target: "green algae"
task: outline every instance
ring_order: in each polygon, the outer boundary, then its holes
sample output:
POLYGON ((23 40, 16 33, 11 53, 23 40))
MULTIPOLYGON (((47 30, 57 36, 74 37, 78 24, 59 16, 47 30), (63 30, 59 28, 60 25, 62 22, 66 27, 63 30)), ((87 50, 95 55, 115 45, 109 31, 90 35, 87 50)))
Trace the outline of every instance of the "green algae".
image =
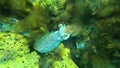
MULTIPOLYGON (((112 0, 19 0, 21 1, 15 0, 9 0, 11 1, 5 0, 1 0, 0 3, 0 32, 5 32, 5 34, 9 32, 12 33, 10 32, 17 34, 21 34, 26 38, 28 39, 29 44, 27 44, 27 49, 25 48, 27 50, 34 51, 33 46, 34 41, 35 41, 44 34, 52 31, 57 30, 58 24, 63 23, 68 25, 71 26, 67 28, 67 31, 74 31, 70 40, 63 42, 66 45, 64 46, 69 48, 71 52, 70 57, 71 55, 71 58, 79 68, 116 68, 120 67, 120 61, 117 60, 120 60, 120 26, 119 28, 120 22, 120 8, 119 10, 120 4, 119 6, 120 1, 118 0, 110 1, 112 0), (77 48, 75 44, 78 42, 80 43, 84 41, 86 43, 84 48, 83 49, 77 48), (19 21, 16 23, 11 23, 10 18, 14 18, 15 19, 19 21), (5 27, 3 29, 3 25, 4 23, 5 27)), ((0 58, 1 63, 4 62, 7 64, 6 61, 7 61, 11 62, 11 58, 12 59, 19 55, 24 54, 23 51, 21 52, 16 49, 22 48, 21 47, 13 45, 14 46, 7 46, 7 42, 3 43, 2 39, 3 40, 5 36, 1 36, 0 38, 0 47, 4 50, 0 50, 0 53, 4 53, 0 55, 1 60, 0 58), (8 52, 7 48, 11 50, 8 52), (3 46, 6 45, 6 47, 3 46)), ((49 55, 42 58, 49 59, 49 61, 45 60, 44 62, 42 61, 38 61, 42 63, 39 65, 44 64, 45 61, 46 62, 48 62, 48 65, 47 64, 47 63, 45 65, 49 66, 52 62, 54 62, 56 57, 55 55, 57 55, 61 52, 58 52, 58 53, 52 56, 54 57, 50 59, 47 57, 51 55, 49 55)), ((59 59, 55 64, 59 62, 61 62, 59 59)), ((31 53, 27 52, 30 56, 32 54, 31 53)), ((53 50, 52 54, 56 53, 54 51, 53 50)), ((13 63, 14 65, 14 62, 10 63, 12 64, 13 63)), ((9 40, 9 41, 13 42, 10 40, 9 40)))

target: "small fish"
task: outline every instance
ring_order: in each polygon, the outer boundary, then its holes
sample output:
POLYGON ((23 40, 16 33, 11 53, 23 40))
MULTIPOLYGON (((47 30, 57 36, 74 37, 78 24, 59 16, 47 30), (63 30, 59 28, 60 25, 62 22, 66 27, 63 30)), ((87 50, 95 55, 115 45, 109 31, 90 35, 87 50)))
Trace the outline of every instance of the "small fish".
POLYGON ((53 50, 54 49, 58 47, 60 43, 64 40, 66 40, 70 37, 71 33, 65 33, 65 30, 66 26, 61 24, 59 25, 60 29, 57 31, 55 31, 45 35, 37 40, 34 45, 34 49, 41 53, 46 53, 53 50))

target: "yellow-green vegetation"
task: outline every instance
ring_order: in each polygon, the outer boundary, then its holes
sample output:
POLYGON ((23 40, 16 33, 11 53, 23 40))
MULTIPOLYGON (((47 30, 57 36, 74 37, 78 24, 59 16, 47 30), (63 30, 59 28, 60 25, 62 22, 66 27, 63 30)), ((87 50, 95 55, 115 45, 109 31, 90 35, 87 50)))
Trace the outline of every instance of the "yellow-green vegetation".
MULTIPOLYGON (((39 59, 38 61, 39 57, 36 52, 31 52, 33 53, 30 53, 20 56, 13 58, 10 59, 2 62, 0 64, 0 68, 39 68, 39 59), (34 58, 33 59, 33 57, 34 57, 34 58)), ((8 54, 8 56, 9 56, 9 55, 8 54)))
POLYGON ((32 4, 34 7, 40 5, 40 0, 28 0, 28 2, 32 4))
POLYGON ((19 56, 20 54, 20 56, 24 54, 29 52, 29 48, 27 47, 29 47, 28 42, 29 41, 22 36, 23 35, 9 33, 0 33, 0 49, 6 51, 4 52, 8 52, 8 54, 9 54, 13 57, 19 56))
POLYGON ((64 7, 66 0, 40 0, 40 5, 52 12, 54 14, 58 14, 60 9, 64 8, 64 7))
POLYGON ((38 0, 35 0, 35 4, 34 5, 30 5, 30 1, 26 0, 19 0, 21 1, 13 0, 9 1, 5 0, 6 1, 0 1, 0 4, 1 8, 0 6, 1 12, 0 19, 4 24, 4 20, 5 22, 4 26, 5 26, 3 30, 5 32, 7 31, 17 33, 21 33, 25 36, 30 39, 30 38, 34 38, 30 40, 32 40, 32 41, 39 37, 41 33, 42 34, 48 32, 48 30, 47 26, 50 20, 49 16, 48 15, 46 10, 45 12, 45 8, 40 6, 41 5, 36 5, 37 2, 38 4, 38 0), (6 19, 12 18, 11 17, 8 17, 12 15, 12 17, 13 18, 19 21, 16 23, 8 23, 11 21, 6 19), (6 14, 8 13, 8 16, 6 14), (7 12, 5 12, 6 10, 7 12), (34 37, 35 36, 37 37, 34 37))
POLYGON ((20 23, 15 24, 15 25, 14 29, 15 27, 14 32, 17 33, 22 32, 23 34, 26 33, 28 34, 26 36, 29 38, 33 38, 30 40, 34 40, 34 38, 36 39, 37 38, 41 35, 39 34, 42 34, 48 32, 47 25, 49 21, 49 19, 47 15, 46 13, 45 15, 44 9, 42 7, 38 6, 34 8, 32 9, 34 10, 31 10, 29 15, 28 15, 23 19, 18 22, 20 23), (35 37, 36 36, 36 38, 35 37))
POLYGON ((59 10, 64 8, 64 6, 66 2, 66 0, 27 0, 35 7, 39 5, 46 9, 46 10, 51 12, 52 13, 56 15, 57 14, 60 12, 59 10))
POLYGON ((29 47, 28 40, 21 35, 20 34, 8 33, 1 33, 0 31, 0 68, 9 68, 7 67, 12 68, 27 68, 25 67, 30 68, 34 68, 32 67, 37 68, 38 68, 39 57, 36 52, 32 52, 30 53, 29 47))
POLYGON ((64 67, 69 68, 78 68, 78 66, 76 66, 76 64, 72 61, 74 60, 69 59, 65 59, 67 60, 55 61, 53 64, 53 68, 66 68, 64 67))
POLYGON ((55 60, 53 63, 53 68, 65 68, 63 67, 68 68, 78 68, 78 67, 70 57, 70 49, 66 48, 65 48, 63 44, 60 44, 59 48, 55 51, 57 51, 59 56, 59 60, 55 60))
MULTIPOLYGON (((29 62, 29 66, 33 62, 38 66, 38 60, 39 56, 34 52, 30 52, 34 50, 33 49, 32 46, 36 40, 44 34, 58 29, 58 24, 63 24, 70 25, 66 28, 66 32, 74 31, 73 32, 70 39, 66 41, 63 42, 65 46, 65 48, 61 43, 60 47, 53 51, 49 53, 44 54, 40 54, 41 58, 39 63, 41 68, 61 68, 65 67, 70 68, 78 68, 76 67, 83 68, 120 68, 120 38, 120 7, 120 0, 0 0, 0 32, 7 32, 5 33, 0 33, 0 66, 11 66, 12 64, 15 66, 16 64, 17 63, 25 67, 25 63, 29 62), (80 49, 80 45, 84 45, 84 47, 80 49), (20 34, 24 35, 27 39, 26 39, 22 36, 20 34), (27 59, 26 60, 27 56, 32 56, 27 59), (78 43, 78 48, 76 45, 77 41, 78 43), (34 61, 30 60, 28 59, 34 59, 34 61), (14 32, 12 33, 6 33, 8 32, 14 32), (24 60, 24 62, 20 61, 24 60)), ((35 65, 33 63, 33 65, 31 67, 35 65)), ((15 68, 15 67, 11 67, 11 68, 15 68)))

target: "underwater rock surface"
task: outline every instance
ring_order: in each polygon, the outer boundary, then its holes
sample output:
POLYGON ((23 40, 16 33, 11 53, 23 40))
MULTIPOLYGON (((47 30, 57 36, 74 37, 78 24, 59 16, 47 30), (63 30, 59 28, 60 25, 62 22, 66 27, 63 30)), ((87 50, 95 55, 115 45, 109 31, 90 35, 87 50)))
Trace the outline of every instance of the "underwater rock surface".
POLYGON ((0 31, 0 68, 15 68, 17 67, 24 68, 28 67, 31 68, 35 67, 33 68, 37 68, 39 67, 38 63, 39 61, 39 57, 35 51, 30 53, 28 42, 28 40, 23 37, 23 36, 19 34, 9 33, 1 33, 0 31))
POLYGON ((71 68, 120 68, 120 14, 120 0, 0 0, 0 68, 18 68, 16 67, 25 68, 64 68, 62 67, 71 68), (65 24, 67 25, 65 29, 59 29, 58 26, 60 24, 65 24), (60 43, 62 42, 65 46, 61 47, 60 43))

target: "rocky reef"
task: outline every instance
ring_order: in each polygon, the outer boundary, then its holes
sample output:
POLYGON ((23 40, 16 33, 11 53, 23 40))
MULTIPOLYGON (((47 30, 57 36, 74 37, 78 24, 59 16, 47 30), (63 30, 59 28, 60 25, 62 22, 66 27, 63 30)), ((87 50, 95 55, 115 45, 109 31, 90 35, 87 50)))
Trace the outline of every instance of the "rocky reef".
POLYGON ((28 44, 28 40, 23 37, 23 36, 19 34, 9 33, 1 33, 0 31, 0 68, 17 68, 15 67, 26 68, 26 67, 33 68, 33 67, 37 68, 39 67, 38 62, 39 64, 39 58, 40 58, 35 51, 30 53, 29 45, 28 44))
POLYGON ((112 0, 114 1, 108 0, 19 0, 21 1, 15 0, 0 0, 0 68, 119 68, 120 66, 120 33, 120 1, 118 0, 112 0))

